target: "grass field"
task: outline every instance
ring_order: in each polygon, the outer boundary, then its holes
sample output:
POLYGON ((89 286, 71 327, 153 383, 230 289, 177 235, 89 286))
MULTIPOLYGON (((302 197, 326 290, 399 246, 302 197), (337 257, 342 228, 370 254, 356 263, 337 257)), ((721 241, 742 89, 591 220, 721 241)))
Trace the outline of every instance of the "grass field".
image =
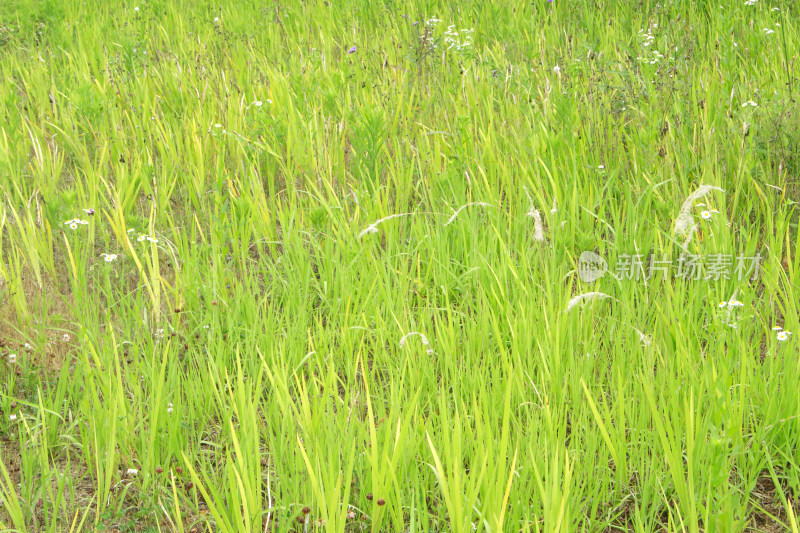
POLYGON ((0 531, 347 532, 800 531, 800 258, 797 247, 800 192, 800 32, 797 2, 773 0, 693 1, 508 0, 503 2, 369 1, 7 0, 0 2, 0 531))

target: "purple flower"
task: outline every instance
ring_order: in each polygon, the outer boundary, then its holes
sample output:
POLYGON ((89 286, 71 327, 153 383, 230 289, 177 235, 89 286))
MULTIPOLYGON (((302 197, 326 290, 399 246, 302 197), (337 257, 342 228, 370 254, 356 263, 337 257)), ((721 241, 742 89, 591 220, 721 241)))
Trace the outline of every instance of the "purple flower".
POLYGON ((354 45, 349 49, 347 53, 350 54, 355 53, 357 49, 358 48, 354 45))

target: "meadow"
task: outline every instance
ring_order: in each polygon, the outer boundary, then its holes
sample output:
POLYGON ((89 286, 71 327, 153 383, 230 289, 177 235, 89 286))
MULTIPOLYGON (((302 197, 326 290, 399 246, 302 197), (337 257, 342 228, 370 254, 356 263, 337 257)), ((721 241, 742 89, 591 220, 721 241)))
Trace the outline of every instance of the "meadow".
POLYGON ((600 532, 800 532, 800 259, 797 246, 800 191, 799 4, 788 0, 509 0, 505 1, 209 0, 6 0, 0 3, 0 530, 24 532, 600 532))

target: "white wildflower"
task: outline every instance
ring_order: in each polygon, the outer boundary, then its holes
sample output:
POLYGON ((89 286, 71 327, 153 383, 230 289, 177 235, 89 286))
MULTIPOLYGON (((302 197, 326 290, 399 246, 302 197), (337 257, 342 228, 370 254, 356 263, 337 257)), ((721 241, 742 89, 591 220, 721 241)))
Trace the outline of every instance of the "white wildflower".
POLYGON ((7 356, 7 359, 10 364, 12 364, 16 363, 17 355, 12 353, 7 356))
POLYGON ((391 219, 401 217, 413 215, 416 213, 402 213, 400 214, 394 214, 380 219, 367 226, 366 228, 359 233, 358 238, 361 238, 365 235, 379 232, 377 226, 382 223, 391 219))
POLYGON ((62 342, 66 343, 70 342, 71 338, 69 334, 68 333, 64 333, 62 336, 62 342))
POLYGON ((457 217, 460 212, 464 209, 471 206, 477 206, 494 207, 493 205, 488 203, 482 202, 471 202, 459 207, 443 226, 447 226, 453 222, 457 217))
POLYGON ((401 338, 398 345, 402 348, 405 344, 408 338, 414 336, 419 336, 422 344, 427 347, 426 352, 427 354, 432 355, 434 352, 430 346, 430 343, 427 337, 423 334, 419 332, 414 332, 412 331, 401 338))
POLYGON ((173 411, 173 406, 172 402, 169 402, 166 410, 168 414, 171 414, 173 411))
POLYGON ((776 336, 777 340, 782 342, 788 340, 789 336, 793 333, 786 331, 782 331, 776 334, 778 335, 776 336))
POLYGON ((639 329, 634 327, 633 329, 638 333, 641 342, 643 346, 650 346, 652 343, 652 337, 639 330, 639 329))
POLYGON ((528 213, 529 216, 533 217, 534 221, 534 228, 533 239, 541 242, 545 240, 543 232, 543 227, 542 220, 540 214, 538 210, 534 210, 528 213))
POLYGON ((17 416, 16 414, 12 414, 8 416, 10 421, 14 421, 17 420, 17 416))
POLYGON ((129 476, 134 476, 138 475, 138 469, 130 468, 128 470, 127 468, 126 475, 129 476))
POLYGON ((686 198, 682 205, 678 216, 675 221, 675 234, 684 236, 686 239, 683 245, 683 249, 686 250, 697 226, 694 221, 691 211, 694 202, 714 190, 718 190, 724 192, 724 190, 718 187, 709 185, 702 185, 686 198))
POLYGON ((534 219, 534 232, 533 239, 541 242, 545 240, 543 229, 543 225, 541 217, 539 211, 536 209, 532 198, 526 187, 523 187, 529 200, 530 206, 527 215, 534 219))
POLYGON ((603 299, 610 298, 616 300, 616 299, 609 295, 601 292, 590 292, 581 294, 571 299, 568 303, 566 308, 563 312, 568 312, 576 306, 582 302, 587 301, 591 301, 597 299, 603 299))

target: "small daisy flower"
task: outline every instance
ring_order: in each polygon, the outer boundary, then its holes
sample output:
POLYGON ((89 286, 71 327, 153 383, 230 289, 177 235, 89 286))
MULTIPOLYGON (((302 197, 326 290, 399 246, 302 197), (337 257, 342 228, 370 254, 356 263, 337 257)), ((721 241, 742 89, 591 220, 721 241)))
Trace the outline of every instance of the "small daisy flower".
POLYGON ((721 303, 717 306, 720 308, 724 308, 727 304, 727 302, 723 301, 724 302, 719 302, 721 303))
POLYGON ((711 218, 712 217, 712 213, 710 211, 706 210, 705 210, 701 212, 700 215, 702 218, 707 220, 711 218))
POLYGON ((704 203, 699 203, 694 207, 704 207, 707 205, 704 203))
POLYGON ((92 216, 95 214, 95 210, 91 208, 85 208, 87 209, 83 209, 83 210, 87 215, 92 216))
POLYGON ((263 103, 264 102, 258 101, 253 102, 253 104, 257 107, 262 107, 263 103))
POLYGON ((71 227, 69 228, 74 230, 77 229, 78 225, 77 221, 73 219, 74 220, 70 220, 63 223, 68 226, 71 227))
POLYGON ((8 355, 7 359, 10 364, 12 364, 16 363, 17 355, 12 353, 8 355))
POLYGON ((155 238, 148 236, 146 236, 146 240, 153 243, 158 243, 158 240, 155 238))
POLYGON ((780 326, 773 326, 772 329, 774 331, 781 331, 783 328, 780 326))
POLYGON ((735 300, 731 301, 730 300, 729 305, 732 307, 743 307, 744 305, 741 301, 735 300))
POLYGON ((142 242, 148 238, 148 236, 146 235, 140 235, 137 239, 138 242, 142 242))
POLYGON ((29 343, 26 342, 24 346, 24 347, 26 351, 30 351, 33 350, 33 346, 29 343))
POLYGON ((791 332, 785 331, 780 331, 777 335, 777 340, 782 342, 788 340, 789 336, 790 334, 791 336, 791 332))
POLYGON ((221 124, 217 123, 213 126, 216 128, 220 128, 222 127, 221 124))
POLYGON ((167 413, 170 414, 173 412, 173 405, 171 401, 169 404, 168 402, 167 413))
POLYGON ((104 253, 100 255, 104 258, 105 262, 112 262, 116 260, 118 256, 116 255, 118 254, 108 254, 104 253))
POLYGON ((62 335, 62 342, 66 343, 70 342, 71 338, 69 334, 66 333, 62 335))
POLYGON ((138 475, 138 470, 133 468, 129 468, 128 470, 127 468, 126 475, 129 476, 134 476, 138 475))
POLYGON ((775 31, 771 29, 767 28, 764 28, 763 33, 767 35, 775 33, 775 31))
POLYGON ((9 416, 9 420, 12 421, 13 421, 17 420, 17 416, 16 414, 12 414, 9 416))
POLYGON ((215 17, 214 19, 214 23, 219 23, 219 19, 220 21, 219 17, 215 17))
POLYGON ((134 11, 138 13, 140 9, 137 5, 135 8, 134 6, 134 11))
POLYGON ((128 230, 127 229, 127 233, 131 233, 136 231, 136 230, 132 228, 128 230))
POLYGON ((555 72, 557 73, 561 71, 561 69, 559 65, 555 65, 553 68, 553 72, 555 72))

